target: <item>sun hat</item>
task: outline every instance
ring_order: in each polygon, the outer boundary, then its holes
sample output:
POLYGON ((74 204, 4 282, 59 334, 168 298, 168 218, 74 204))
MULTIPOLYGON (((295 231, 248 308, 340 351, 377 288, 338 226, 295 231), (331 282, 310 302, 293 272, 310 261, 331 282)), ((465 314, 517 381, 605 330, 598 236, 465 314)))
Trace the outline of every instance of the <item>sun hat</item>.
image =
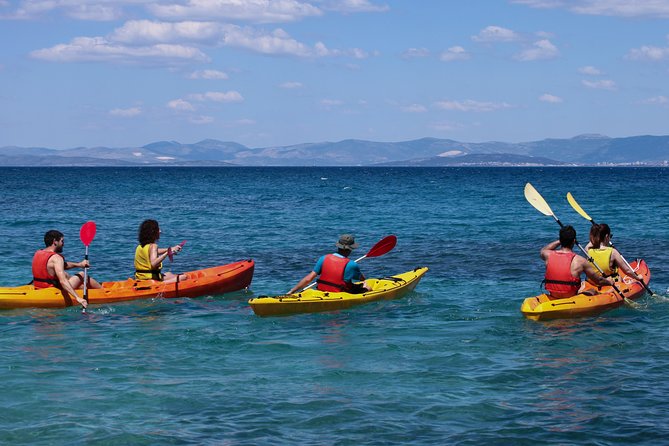
POLYGON ((337 248, 347 250, 353 250, 359 246, 355 241, 353 234, 344 234, 339 237, 339 241, 335 245, 337 248))

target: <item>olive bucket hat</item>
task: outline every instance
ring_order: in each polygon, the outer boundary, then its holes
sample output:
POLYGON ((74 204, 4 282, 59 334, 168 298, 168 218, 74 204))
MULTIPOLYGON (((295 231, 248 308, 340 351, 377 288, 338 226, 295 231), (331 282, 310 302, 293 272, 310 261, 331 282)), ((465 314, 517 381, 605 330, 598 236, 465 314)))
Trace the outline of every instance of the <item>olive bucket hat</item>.
POLYGON ((359 244, 355 242, 354 236, 350 234, 344 234, 340 236, 338 241, 335 246, 340 249, 348 250, 352 250, 358 248, 359 244))

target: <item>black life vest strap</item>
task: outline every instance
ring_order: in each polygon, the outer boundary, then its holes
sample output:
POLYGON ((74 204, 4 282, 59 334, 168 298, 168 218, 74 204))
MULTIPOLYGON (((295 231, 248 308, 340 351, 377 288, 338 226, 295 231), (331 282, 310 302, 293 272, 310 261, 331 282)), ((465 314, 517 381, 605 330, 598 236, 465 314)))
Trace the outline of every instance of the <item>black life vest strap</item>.
POLYGON ((327 281, 319 279, 317 279, 317 283, 321 283, 327 285, 332 286, 339 289, 343 291, 347 289, 348 289, 348 284, 343 285, 334 283, 327 281))
POLYGON ((38 282, 47 283, 57 287, 58 285, 59 287, 60 283, 58 279, 49 279, 33 277, 33 282, 38 282))
POLYGON ((545 279, 541 282, 545 284, 551 283, 552 284, 557 284, 573 286, 577 286, 581 284, 581 282, 579 281, 565 281, 553 280, 545 279))
POLYGON ((136 268, 135 273, 148 273, 152 274, 152 280, 157 280, 162 281, 163 279, 163 275, 160 270, 143 270, 137 269, 136 268))

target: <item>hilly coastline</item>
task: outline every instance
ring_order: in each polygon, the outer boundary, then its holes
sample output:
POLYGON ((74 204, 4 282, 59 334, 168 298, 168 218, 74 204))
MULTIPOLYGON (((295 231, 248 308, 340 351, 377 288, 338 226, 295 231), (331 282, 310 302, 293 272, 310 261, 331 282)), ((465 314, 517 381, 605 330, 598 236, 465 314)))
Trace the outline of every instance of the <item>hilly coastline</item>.
POLYGON ((601 135, 580 135, 570 139, 549 139, 519 143, 497 142, 469 143, 446 139, 428 138, 399 142, 379 142, 353 139, 336 142, 326 142, 258 148, 250 148, 238 143, 207 139, 191 144, 185 144, 174 141, 158 141, 139 147, 82 147, 60 150, 48 148, 7 146, 0 148, 0 166, 41 166, 47 164, 53 166, 525 166, 634 165, 669 166, 669 136, 640 136, 613 138, 601 135))

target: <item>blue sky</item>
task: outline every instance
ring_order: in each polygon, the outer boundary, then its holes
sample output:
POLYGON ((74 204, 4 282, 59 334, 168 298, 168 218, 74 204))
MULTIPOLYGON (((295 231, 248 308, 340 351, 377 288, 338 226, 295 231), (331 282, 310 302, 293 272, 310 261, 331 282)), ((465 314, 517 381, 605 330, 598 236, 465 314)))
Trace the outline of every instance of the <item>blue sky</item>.
POLYGON ((353 0, 0 0, 0 146, 14 145, 65 148, 84 146, 139 146, 162 139, 190 143, 207 138, 238 142, 253 148, 354 138, 381 141, 401 141, 429 136, 470 142, 495 141, 519 142, 547 138, 567 138, 585 133, 601 133, 612 137, 669 133, 669 0, 419 0, 409 1, 353 0))

